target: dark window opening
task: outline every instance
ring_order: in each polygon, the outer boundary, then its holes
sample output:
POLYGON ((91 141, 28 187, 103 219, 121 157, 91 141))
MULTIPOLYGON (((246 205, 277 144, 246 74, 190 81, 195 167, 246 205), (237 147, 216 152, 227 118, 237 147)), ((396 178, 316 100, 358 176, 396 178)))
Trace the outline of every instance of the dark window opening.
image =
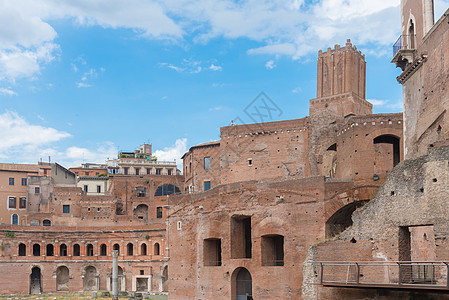
POLYGON ((221 239, 216 239, 210 238, 212 239, 205 239, 204 242, 203 254, 204 262, 204 266, 221 266, 222 264, 221 243, 221 239))
POLYGON ((141 255, 147 255, 147 246, 144 242, 141 246, 141 255))
MULTIPOLYGON (((396 166, 400 161, 400 139, 397 137, 393 135, 382 135, 377 137, 373 140, 374 144, 391 144, 393 149, 393 155, 392 159, 393 165, 392 167, 396 166)), ((378 151, 376 151, 376 145, 375 147, 375 153, 376 155, 378 151)))
POLYGON ((63 205, 63 213, 70 213, 70 205, 63 205))
POLYGON ((106 256, 107 254, 107 248, 106 244, 101 244, 100 249, 100 256, 106 256))
POLYGON ((154 246, 154 255, 160 255, 160 247, 159 243, 155 243, 154 246))
POLYGON ((80 245, 78 244, 74 244, 73 247, 73 256, 80 256, 80 245))
POLYGON ((35 187, 35 194, 39 194, 40 192, 40 188, 39 187, 35 187))
POLYGON ((93 256, 93 245, 91 244, 87 244, 86 249, 86 255, 89 256, 93 256))
POLYGON ((135 171, 135 175, 139 175, 140 171, 140 169, 136 168, 135 171))
POLYGON ((61 244, 60 247, 60 256, 67 256, 67 248, 66 244, 61 244))
POLYGON ((133 256, 133 245, 132 243, 128 243, 127 246, 127 255, 129 256, 133 256))
POLYGON ((40 256, 40 245, 38 244, 34 244, 33 247, 33 256, 40 256))
POLYGON ((46 255, 49 256, 54 256, 54 246, 52 244, 48 244, 46 247, 46 255))
POLYGON ((162 218, 163 214, 162 209, 162 207, 157 207, 157 218, 162 218))
POLYGON ((14 185, 14 178, 9 178, 9 185, 14 185))
POLYGON ((140 275, 144 275, 145 274, 144 270, 140 270, 140 275))
POLYGON ((19 246, 18 252, 18 256, 26 256, 26 245, 22 243, 20 243, 19 246))
POLYGON ((97 193, 101 193, 101 185, 97 185, 97 193))
POLYGON ((156 169, 156 175, 161 175, 161 171, 163 170, 159 169, 156 169))
POLYGON ((21 186, 27 186, 27 178, 22 178, 21 184, 23 185, 21 186))
POLYGON ((47 220, 43 220, 43 226, 51 226, 51 221, 46 219, 47 220))
POLYGON ((88 185, 84 185, 83 187, 83 191, 87 193, 88 191, 88 185))
POLYGON ((281 235, 266 235, 262 236, 261 240, 262 262, 262 266, 284 266, 284 237, 281 235))
POLYGON ((231 219, 231 258, 252 258, 251 230, 251 217, 245 216, 233 216, 231 219))

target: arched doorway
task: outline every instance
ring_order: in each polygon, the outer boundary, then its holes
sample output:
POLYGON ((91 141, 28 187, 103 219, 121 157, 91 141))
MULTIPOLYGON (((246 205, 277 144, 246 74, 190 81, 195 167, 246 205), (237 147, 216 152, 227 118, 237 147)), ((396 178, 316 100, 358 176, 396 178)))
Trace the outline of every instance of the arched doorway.
POLYGON ((394 135, 388 134, 380 135, 373 139, 374 149, 374 161, 375 165, 374 172, 375 174, 382 173, 390 171, 401 161, 400 144, 400 138, 394 135))
POLYGON ((59 291, 68 291, 69 289, 69 269, 65 266, 61 266, 57 268, 56 273, 56 290, 59 291))
POLYGON ((326 238, 330 238, 335 236, 339 234, 349 227, 353 225, 352 216, 353 212, 357 209, 365 205, 370 200, 362 200, 360 201, 356 201, 348 204, 344 206, 337 211, 326 221, 325 228, 325 232, 326 238))
POLYGON ((92 266, 88 266, 85 270, 84 283, 83 282, 84 290, 87 291, 97 291, 98 289, 98 280, 96 272, 96 268, 92 266))
POLYGON ((162 291, 164 292, 168 292, 168 266, 165 266, 162 273, 162 291))
POLYGON ((250 273, 247 269, 242 267, 243 268, 238 268, 233 272, 232 277, 232 284, 231 288, 232 294, 232 300, 248 300, 252 299, 252 278, 250 273))
POLYGON ((38 267, 33 267, 30 276, 30 294, 39 294, 42 292, 41 279, 41 269, 38 267))

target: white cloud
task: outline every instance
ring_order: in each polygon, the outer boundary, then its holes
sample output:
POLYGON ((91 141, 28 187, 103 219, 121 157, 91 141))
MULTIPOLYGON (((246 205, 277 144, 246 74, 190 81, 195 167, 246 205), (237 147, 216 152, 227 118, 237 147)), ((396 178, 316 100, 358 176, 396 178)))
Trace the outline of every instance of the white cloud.
POLYGON ((217 107, 213 107, 209 108, 209 111, 219 111, 223 110, 223 106, 215 106, 217 107))
POLYGON ((246 52, 249 54, 266 54, 270 55, 277 54, 293 56, 296 52, 296 46, 290 43, 283 43, 281 44, 274 44, 252 49, 250 49, 246 52))
POLYGON ((222 71, 222 67, 221 66, 217 66, 213 64, 211 64, 211 66, 209 68, 210 70, 215 71, 222 71))
POLYGON ((0 143, 0 157, 8 157, 10 153, 20 153, 27 150, 32 153, 41 147, 71 136, 69 133, 52 128, 29 124, 26 120, 15 112, 8 111, 0 115, 0 139, 3 143, 0 143))
POLYGON ((8 88, 0 88, 0 94, 11 96, 14 96, 18 94, 12 90, 8 88))
POLYGON ((267 61, 265 65, 266 69, 271 70, 275 68, 276 66, 273 60, 268 60, 270 61, 267 61))
POLYGON ((388 103, 390 101, 386 100, 371 99, 367 99, 367 101, 371 103, 372 104, 374 105, 372 106, 382 106, 388 103))
MULTIPOLYGON (((92 84, 88 83, 90 81, 97 78, 98 76, 96 69, 92 68, 91 67, 88 71, 84 72, 81 78, 81 81, 77 82, 76 84, 78 88, 92 87, 92 84)), ((103 73, 105 69, 104 68, 100 68, 100 69, 103 73)))
POLYGON ((172 161, 176 160, 178 164, 182 163, 182 162, 181 158, 184 153, 187 152, 187 139, 185 138, 180 138, 182 139, 177 139, 174 145, 170 147, 167 147, 162 150, 158 150, 154 151, 153 155, 157 157, 159 161, 172 161))

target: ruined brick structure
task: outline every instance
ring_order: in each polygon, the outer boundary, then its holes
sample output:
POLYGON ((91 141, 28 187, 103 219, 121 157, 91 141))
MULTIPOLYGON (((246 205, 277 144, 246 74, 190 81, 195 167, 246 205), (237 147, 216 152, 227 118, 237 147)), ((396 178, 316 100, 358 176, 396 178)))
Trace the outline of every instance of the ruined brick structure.
POLYGON ((112 175, 108 177, 109 189, 105 195, 93 195, 76 186, 76 180, 71 179, 74 174, 56 164, 51 164, 47 176, 32 173, 28 177, 27 190, 24 194, 29 198, 21 225, 0 225, 0 291, 4 294, 37 294, 41 292, 111 290, 112 250, 119 250, 119 291, 167 292, 168 265, 168 257, 166 223, 168 195, 184 190, 184 177, 177 175, 112 175))
POLYGON ((170 254, 169 299, 245 299, 250 296, 256 299, 302 299, 302 265, 306 259, 309 246, 339 233, 352 224, 350 216, 357 208, 372 199, 389 172, 403 158, 402 135, 402 114, 372 114, 372 106, 365 98, 365 58, 348 40, 345 47, 336 46, 326 52, 319 51, 318 68, 317 99, 310 100, 310 116, 301 119, 222 127, 220 141, 193 146, 184 156, 185 188, 190 194, 170 197, 168 230, 170 254))
POLYGON ((448 170, 449 154, 446 111, 448 107, 449 95, 448 89, 449 75, 448 61, 449 53, 449 10, 434 24, 432 0, 402 0, 402 34, 395 46, 395 54, 393 61, 403 71, 396 79, 403 85, 404 107, 404 150, 406 159, 395 167, 377 193, 376 197, 352 215, 353 225, 333 239, 310 247, 308 251, 308 261, 304 265, 303 297, 309 299, 448 299, 449 221, 447 212, 448 202, 448 170))

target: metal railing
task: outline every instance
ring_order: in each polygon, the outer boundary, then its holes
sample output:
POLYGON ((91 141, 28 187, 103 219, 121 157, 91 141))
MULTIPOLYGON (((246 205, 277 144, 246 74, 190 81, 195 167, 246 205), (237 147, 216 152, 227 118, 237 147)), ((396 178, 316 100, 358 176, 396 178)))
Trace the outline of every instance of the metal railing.
POLYGON ((449 289, 449 271, 448 262, 424 261, 369 261, 361 262, 339 261, 335 262, 312 262, 319 267, 319 283, 326 286, 371 287, 399 288, 422 289, 449 289))
POLYGON ((401 50, 410 49, 410 50, 415 49, 416 41, 416 35, 400 35, 396 42, 393 45, 393 57, 395 57, 397 53, 401 50))

